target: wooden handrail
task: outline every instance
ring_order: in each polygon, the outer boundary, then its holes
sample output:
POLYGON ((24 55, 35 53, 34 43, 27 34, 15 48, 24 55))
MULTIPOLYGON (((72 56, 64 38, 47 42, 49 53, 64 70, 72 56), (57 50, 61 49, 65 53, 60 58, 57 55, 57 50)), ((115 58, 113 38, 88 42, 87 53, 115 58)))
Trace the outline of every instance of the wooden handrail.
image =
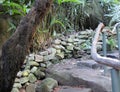
POLYGON ((101 34, 103 27, 104 29, 104 24, 102 23, 100 23, 96 29, 96 32, 92 42, 91 53, 92 58, 98 63, 106 65, 114 68, 120 70, 120 60, 107 57, 101 56, 97 53, 97 41, 98 43, 100 32, 101 34))

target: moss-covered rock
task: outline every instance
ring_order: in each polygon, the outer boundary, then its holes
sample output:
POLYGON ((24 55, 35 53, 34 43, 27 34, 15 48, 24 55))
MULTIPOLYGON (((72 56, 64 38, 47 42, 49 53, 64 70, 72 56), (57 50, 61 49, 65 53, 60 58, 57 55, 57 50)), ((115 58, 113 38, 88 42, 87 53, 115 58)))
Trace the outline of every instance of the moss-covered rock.
POLYGON ((58 86, 58 85, 57 81, 51 78, 48 78, 44 79, 41 83, 37 84, 36 91, 37 92, 53 92, 53 89, 58 86))

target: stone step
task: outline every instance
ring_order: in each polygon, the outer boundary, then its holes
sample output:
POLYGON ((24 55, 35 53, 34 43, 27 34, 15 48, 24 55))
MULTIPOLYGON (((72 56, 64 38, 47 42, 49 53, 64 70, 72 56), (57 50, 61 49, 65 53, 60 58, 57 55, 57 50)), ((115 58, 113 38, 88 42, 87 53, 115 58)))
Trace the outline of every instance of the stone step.
POLYGON ((80 88, 74 87, 76 88, 72 87, 64 87, 60 88, 59 92, 91 92, 93 91, 89 88, 80 88))

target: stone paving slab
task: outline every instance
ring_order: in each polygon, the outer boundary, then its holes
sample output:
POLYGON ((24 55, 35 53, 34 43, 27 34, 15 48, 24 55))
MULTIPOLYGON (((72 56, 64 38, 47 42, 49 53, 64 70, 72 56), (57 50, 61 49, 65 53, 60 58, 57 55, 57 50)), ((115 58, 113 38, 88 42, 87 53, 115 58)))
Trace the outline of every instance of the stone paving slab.
POLYGON ((89 88, 72 88, 68 87, 70 88, 62 88, 58 91, 61 92, 91 92, 93 91, 89 88))
MULTIPOLYGON (((96 68, 94 69, 91 67, 95 64, 93 63, 92 63, 92 60, 86 60, 83 62, 86 62, 86 64, 80 63, 82 61, 74 60, 76 59, 72 59, 68 60, 67 62, 67 60, 53 66, 52 66, 47 69, 47 77, 49 77, 53 78, 58 81, 60 85, 65 86, 74 86, 85 85, 86 88, 91 88, 92 90, 92 92, 112 92, 111 80, 110 76, 107 76, 103 75, 103 73, 100 68, 96 68), (85 67, 82 66, 87 66, 85 67), (87 63, 87 62, 88 62, 90 63, 87 63), (91 62, 89 62, 90 61, 91 61, 91 62)), ((67 92, 69 92, 68 90, 67 92)))

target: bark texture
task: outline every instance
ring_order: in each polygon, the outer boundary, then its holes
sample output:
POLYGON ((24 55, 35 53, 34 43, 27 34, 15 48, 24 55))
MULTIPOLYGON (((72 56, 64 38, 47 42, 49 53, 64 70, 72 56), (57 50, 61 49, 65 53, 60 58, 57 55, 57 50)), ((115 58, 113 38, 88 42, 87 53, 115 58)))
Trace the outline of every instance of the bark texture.
POLYGON ((20 21, 20 23, 15 32, 5 43, 2 48, 2 54, 0 62, 0 92, 11 92, 12 87, 15 79, 16 77, 16 75, 24 61, 25 58, 28 52, 29 47, 32 41, 32 39, 34 35, 37 25, 39 25, 40 22, 44 17, 46 13, 49 9, 51 5, 52 1, 53 0, 36 0, 34 5, 31 9, 29 13, 20 21))
POLYGON ((104 27, 104 24, 102 23, 100 23, 97 28, 96 31, 92 44, 91 53, 92 58, 97 62, 101 64, 103 64, 114 68, 120 70, 120 60, 111 58, 105 57, 100 56, 97 52, 97 41, 98 43, 100 33, 104 27))

